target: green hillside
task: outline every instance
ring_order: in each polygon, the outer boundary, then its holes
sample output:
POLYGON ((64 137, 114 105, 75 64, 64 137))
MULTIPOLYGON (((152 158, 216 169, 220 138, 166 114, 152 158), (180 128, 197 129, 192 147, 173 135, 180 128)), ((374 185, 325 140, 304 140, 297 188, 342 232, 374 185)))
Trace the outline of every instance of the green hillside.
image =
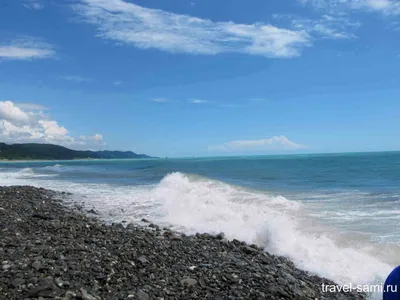
POLYGON ((0 159, 17 160, 66 160, 90 158, 95 159, 117 159, 140 158, 148 158, 151 157, 143 154, 137 154, 131 151, 81 151, 69 149, 62 146, 50 144, 39 144, 35 143, 17 144, 12 144, 0 143, 0 159))

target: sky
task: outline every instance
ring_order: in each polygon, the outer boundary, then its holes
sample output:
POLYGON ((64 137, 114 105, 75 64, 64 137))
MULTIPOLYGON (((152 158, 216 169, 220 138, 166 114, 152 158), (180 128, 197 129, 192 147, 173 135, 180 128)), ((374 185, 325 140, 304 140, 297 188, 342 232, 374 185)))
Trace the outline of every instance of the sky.
POLYGON ((75 149, 91 149, 128 150, 162 157, 246 155, 400 150, 400 1, 388 0, 128 0, 0 0, 0 141, 11 143, 28 142, 55 143, 75 149))

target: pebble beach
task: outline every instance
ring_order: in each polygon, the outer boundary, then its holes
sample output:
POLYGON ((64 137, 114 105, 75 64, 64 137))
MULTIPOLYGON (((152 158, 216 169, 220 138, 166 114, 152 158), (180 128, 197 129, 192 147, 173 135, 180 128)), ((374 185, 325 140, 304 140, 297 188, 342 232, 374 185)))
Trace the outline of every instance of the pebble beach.
POLYGON ((0 187, 0 256, 1 260, 0 279, 0 299, 82 299, 86 300, 107 299, 295 299, 365 299, 365 295, 356 293, 323 293, 321 289, 322 284, 335 284, 328 280, 298 269, 289 259, 268 254, 256 246, 236 240, 228 241, 222 233, 216 236, 201 233, 191 236, 187 236, 162 228, 145 220, 146 227, 130 224, 115 224, 107 225, 97 218, 95 210, 85 211, 77 205, 66 205, 69 194, 26 186, 0 187))

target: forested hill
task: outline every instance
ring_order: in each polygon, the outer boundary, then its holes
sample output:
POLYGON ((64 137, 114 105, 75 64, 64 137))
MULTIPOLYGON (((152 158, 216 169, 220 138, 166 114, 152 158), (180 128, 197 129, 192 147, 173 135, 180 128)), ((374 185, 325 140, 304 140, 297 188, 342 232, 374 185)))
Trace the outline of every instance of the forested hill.
POLYGON ((17 160, 60 160, 83 159, 117 159, 140 158, 149 158, 151 157, 143 154, 137 154, 131 151, 81 151, 69 149, 62 146, 50 144, 38 144, 34 143, 18 144, 12 144, 0 143, 0 159, 17 160))

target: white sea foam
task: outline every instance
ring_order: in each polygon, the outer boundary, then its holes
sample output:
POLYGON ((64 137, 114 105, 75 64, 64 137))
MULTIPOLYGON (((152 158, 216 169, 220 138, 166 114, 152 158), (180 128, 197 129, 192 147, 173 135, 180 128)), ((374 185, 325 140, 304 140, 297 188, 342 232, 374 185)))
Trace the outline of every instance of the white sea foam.
POLYGON ((400 210, 381 210, 377 211, 323 211, 319 213, 314 214, 314 216, 330 218, 345 219, 355 220, 359 219, 368 218, 400 218, 400 210))
POLYGON ((17 171, 17 175, 24 177, 36 176, 35 175, 35 174, 32 168, 25 168, 23 169, 18 172, 17 171))
POLYGON ((169 174, 157 185, 121 187, 104 184, 82 184, 57 180, 35 181, 35 175, 28 179, 28 175, 32 174, 32 170, 25 169, 11 176, 6 173, 0 173, 1 184, 31 184, 59 190, 71 191, 75 194, 76 200, 83 201, 88 207, 93 205, 107 221, 137 221, 144 217, 162 225, 170 225, 187 233, 204 232, 215 233, 224 232, 229 239, 234 238, 265 247, 270 252, 291 258, 299 267, 344 284, 352 283, 357 284, 381 283, 389 273, 394 264, 399 262, 399 247, 374 244, 364 237, 350 233, 336 232, 334 228, 328 228, 310 218, 313 212, 308 210, 307 203, 291 201, 281 196, 274 196, 233 186, 225 183, 197 176, 178 173, 169 174))
MULTIPOLYGON (((1 172, 0 175, 1 173, 0 180, 1 178, 0 184, 3 185, 9 185, 7 184, 8 180, 12 185, 14 181, 24 179, 31 179, 37 177, 37 178, 42 177, 51 177, 55 175, 49 174, 41 174, 37 173, 31 168, 24 168, 20 170, 15 172, 9 172, 5 168, 6 172, 1 172)), ((19 184, 16 181, 15 184, 19 184)))
POLYGON ((371 254, 371 249, 366 248, 365 243, 341 246, 332 232, 321 234, 321 229, 318 233, 313 227, 319 224, 307 222, 307 208, 298 202, 290 201, 282 197, 273 197, 266 194, 248 191, 223 183, 211 180, 201 181, 192 181, 190 176, 179 173, 169 174, 150 194, 162 204, 162 209, 165 213, 165 221, 177 225, 192 233, 196 231, 215 232, 223 231, 230 238, 236 238, 261 245, 271 252, 287 256, 294 260, 297 265, 303 268, 335 280, 341 283, 357 282, 362 284, 382 280, 390 272, 391 266, 371 254))
POLYGON ((63 166, 59 164, 55 164, 55 165, 43 167, 43 169, 52 171, 59 172, 62 170, 63 166))

